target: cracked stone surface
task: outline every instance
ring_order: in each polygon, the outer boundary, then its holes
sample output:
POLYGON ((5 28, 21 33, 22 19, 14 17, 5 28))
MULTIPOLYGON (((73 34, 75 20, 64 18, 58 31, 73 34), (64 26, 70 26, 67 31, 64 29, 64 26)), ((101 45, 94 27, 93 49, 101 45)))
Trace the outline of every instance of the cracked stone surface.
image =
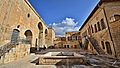
MULTIPOLYGON (((84 55, 85 57, 85 60, 86 64, 82 64, 76 65, 77 64, 69 65, 36 65, 36 63, 30 63, 33 61, 37 59, 38 59, 41 54, 31 54, 28 56, 20 60, 15 61, 7 64, 1 65, 0 64, 0 68, 120 68, 120 60, 115 61, 117 60, 106 55, 94 55, 87 53, 88 54, 85 53, 83 54, 81 50, 80 52, 77 51, 76 53, 84 55)), ((59 51, 58 49, 57 51, 59 51)))

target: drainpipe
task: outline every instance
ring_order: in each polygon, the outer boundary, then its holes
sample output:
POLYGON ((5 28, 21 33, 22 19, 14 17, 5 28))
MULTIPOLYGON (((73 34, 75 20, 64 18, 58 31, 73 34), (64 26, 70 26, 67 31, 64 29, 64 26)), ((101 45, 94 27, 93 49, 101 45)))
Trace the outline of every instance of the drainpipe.
POLYGON ((117 56, 115 46, 112 36, 112 34, 110 30, 109 22, 108 22, 106 13, 104 7, 101 9, 103 9, 105 17, 107 24, 110 37, 110 38, 112 42, 115 54, 115 58, 117 58, 117 56))

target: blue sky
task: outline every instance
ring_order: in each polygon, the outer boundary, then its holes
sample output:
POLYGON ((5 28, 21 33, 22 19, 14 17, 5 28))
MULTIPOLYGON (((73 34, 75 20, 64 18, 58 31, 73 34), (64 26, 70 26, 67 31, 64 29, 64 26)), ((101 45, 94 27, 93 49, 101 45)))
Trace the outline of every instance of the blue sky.
POLYGON ((90 13, 96 5, 97 4, 99 0, 29 0, 29 1, 34 8, 42 18, 44 21, 48 26, 52 26, 53 27, 55 31, 57 36, 63 36, 65 32, 74 31, 80 30, 79 29, 80 27, 86 19, 90 13))

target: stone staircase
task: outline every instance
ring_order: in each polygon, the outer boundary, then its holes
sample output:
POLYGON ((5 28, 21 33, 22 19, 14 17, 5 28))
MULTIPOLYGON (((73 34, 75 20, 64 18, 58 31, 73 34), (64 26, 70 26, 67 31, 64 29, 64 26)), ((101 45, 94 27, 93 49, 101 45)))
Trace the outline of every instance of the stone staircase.
POLYGON ((95 38, 91 37, 89 37, 87 36, 86 40, 88 44, 88 40, 90 42, 96 51, 99 55, 104 54, 105 54, 105 53, 100 46, 95 38))
POLYGON ((10 42, 4 45, 5 46, 0 47, 0 56, 2 56, 6 53, 10 51, 11 49, 15 47, 16 44, 11 44, 10 42))
POLYGON ((17 59, 20 58, 24 57, 25 56, 29 53, 30 48, 30 44, 22 39, 19 39, 21 40, 17 40, 19 41, 15 43, 9 42, 5 44, 0 47, 0 64, 7 63, 17 59), (6 62, 6 61, 7 61, 8 62, 6 62))

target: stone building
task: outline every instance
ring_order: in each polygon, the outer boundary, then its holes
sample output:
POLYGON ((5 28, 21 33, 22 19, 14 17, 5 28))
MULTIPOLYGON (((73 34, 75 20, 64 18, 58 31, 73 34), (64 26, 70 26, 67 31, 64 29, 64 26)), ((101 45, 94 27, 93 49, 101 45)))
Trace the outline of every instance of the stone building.
POLYGON ((76 32, 66 32, 65 37, 56 37, 55 41, 54 39, 54 44, 55 48, 72 48, 72 49, 76 48, 80 48, 82 44, 81 43, 81 39, 80 32, 78 31, 74 31, 76 32))
POLYGON ((120 1, 118 0, 100 0, 100 1, 91 13, 87 19, 84 23, 79 30, 81 32, 82 42, 83 46, 84 44, 84 49, 95 52, 99 54, 107 54, 111 56, 116 57, 116 56, 119 57, 120 55, 120 41, 119 43, 120 37, 120 1))
MULTIPOLYGON (((3 55, 4 55, 4 58, 6 57, 7 58, 5 55, 6 53, 8 57, 11 57, 8 55, 14 54, 12 53, 15 52, 14 55, 16 55, 16 57, 17 57, 21 56, 16 54, 20 53, 21 55, 24 51, 28 51, 29 53, 30 48, 48 47, 51 45, 53 45, 53 41, 54 35, 55 37, 54 31, 53 29, 49 29, 46 25, 42 19, 37 13, 28 1, 29 0, 1 0, 0 3, 0 34, 1 32, 0 37, 0 60, 3 55), (25 46, 28 45, 28 47, 25 46), (23 44, 23 48, 22 46, 23 44), (10 46, 12 47, 9 47, 10 46), (25 50, 22 50, 23 49, 25 50), (17 51, 18 49, 18 52, 17 51)), ((9 59, 9 63, 11 60, 9 59)), ((15 58, 14 56, 13 59, 15 58)))
POLYGON ((65 38, 66 36, 66 43, 67 41, 66 45, 63 46, 66 46, 66 48, 80 48, 81 46, 80 47, 81 43, 81 39, 80 32, 79 31, 76 31, 72 32, 66 32, 65 38))
POLYGON ((64 48, 64 45, 66 45, 66 37, 56 37, 54 40, 54 47, 57 48, 64 48))

